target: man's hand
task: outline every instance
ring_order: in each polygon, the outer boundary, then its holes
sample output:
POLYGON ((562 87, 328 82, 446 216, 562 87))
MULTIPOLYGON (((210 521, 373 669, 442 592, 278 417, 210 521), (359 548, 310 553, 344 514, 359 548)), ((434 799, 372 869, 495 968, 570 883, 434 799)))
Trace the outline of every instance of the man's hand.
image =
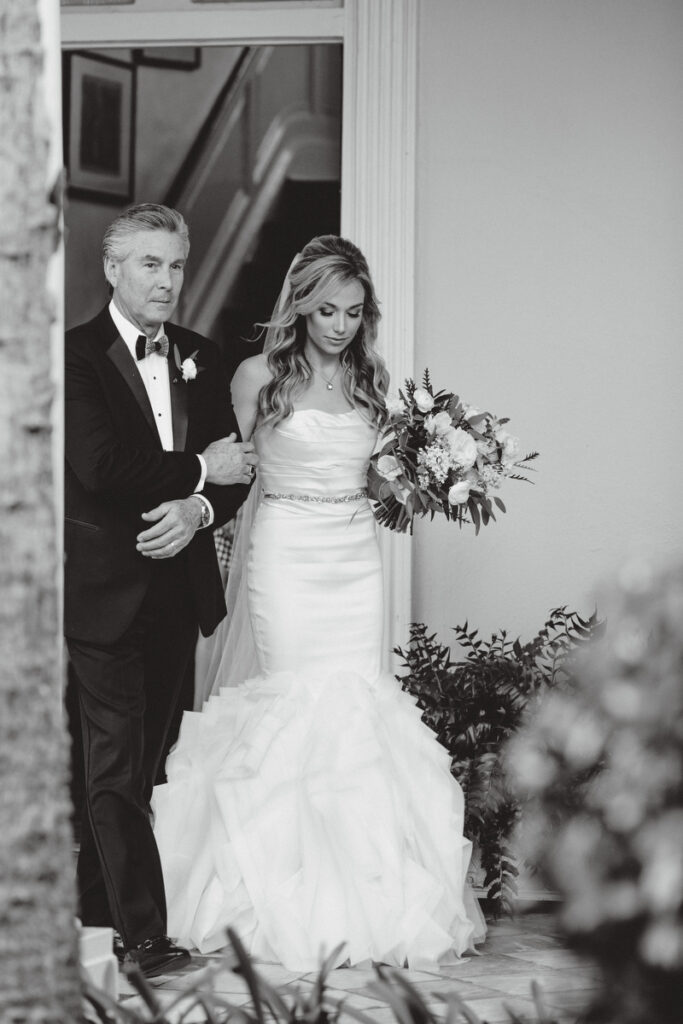
POLYGON ((144 556, 157 559, 173 557, 186 547, 201 523, 201 500, 193 496, 187 498, 164 502, 155 508, 142 514, 143 519, 154 524, 148 529, 138 534, 136 548, 144 556))
POLYGON ((243 484, 251 482, 258 459, 253 444, 249 442, 236 442, 236 434, 232 433, 227 437, 213 442, 201 453, 207 465, 207 473, 206 482, 221 485, 243 484))

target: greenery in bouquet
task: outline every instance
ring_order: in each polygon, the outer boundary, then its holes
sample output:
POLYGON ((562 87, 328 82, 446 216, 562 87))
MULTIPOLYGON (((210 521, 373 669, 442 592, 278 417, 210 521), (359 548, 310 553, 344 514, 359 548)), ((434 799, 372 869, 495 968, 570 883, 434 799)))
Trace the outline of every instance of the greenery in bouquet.
POLYGON ((387 399, 387 417, 380 447, 370 461, 369 488, 378 522, 397 532, 412 532, 414 517, 441 513, 460 524, 473 522, 476 532, 495 518, 494 507, 505 513, 505 506, 501 498, 491 494, 506 477, 531 482, 516 470, 530 468, 529 463, 539 456, 537 451, 521 456, 518 439, 505 428, 509 421, 465 404, 458 396, 446 391, 434 392, 429 373, 425 370, 422 388, 409 378, 396 399, 387 399))
POLYGON ((511 840, 521 813, 521 801, 509 786, 504 768, 504 746, 520 725, 526 710, 535 704, 547 690, 566 685, 577 650, 600 635, 603 626, 595 614, 585 619, 563 607, 553 609, 541 629, 528 643, 511 637, 502 629, 486 640, 466 624, 453 627, 465 660, 453 660, 450 647, 443 644, 420 623, 411 625, 408 649, 395 649, 408 671, 400 678, 403 688, 415 696, 424 719, 450 754, 452 773, 462 786, 465 797, 465 833, 478 848, 490 910, 494 915, 511 910, 517 887, 518 868, 511 840))
POLYGON ((587 1020, 623 1024, 673 1024, 683 1018, 683 565, 657 573, 645 564, 630 563, 622 571, 612 599, 605 639, 588 653, 570 688, 549 694, 510 746, 508 759, 515 790, 526 803, 524 835, 529 856, 562 899, 560 923, 572 944, 598 962, 604 984, 587 1020))

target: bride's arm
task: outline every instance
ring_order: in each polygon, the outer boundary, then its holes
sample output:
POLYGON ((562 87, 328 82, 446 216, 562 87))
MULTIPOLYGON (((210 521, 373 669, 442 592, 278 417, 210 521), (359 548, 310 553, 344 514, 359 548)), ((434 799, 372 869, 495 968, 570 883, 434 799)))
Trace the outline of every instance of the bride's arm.
POLYGON ((239 426, 241 435, 244 441, 251 440, 258 416, 258 398, 262 387, 270 381, 271 375, 265 356, 261 354, 245 359, 238 367, 231 381, 231 394, 233 407, 239 426))

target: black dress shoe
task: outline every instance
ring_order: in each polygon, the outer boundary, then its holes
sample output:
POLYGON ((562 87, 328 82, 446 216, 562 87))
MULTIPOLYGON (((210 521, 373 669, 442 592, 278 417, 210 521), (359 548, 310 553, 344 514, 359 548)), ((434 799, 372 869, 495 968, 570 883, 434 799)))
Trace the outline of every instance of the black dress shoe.
POLYGON ((123 966, 129 965, 138 967, 147 978, 153 977, 182 968, 191 962, 190 953, 186 949, 176 946, 167 936, 158 936, 147 939, 137 946, 126 951, 123 961, 123 966))

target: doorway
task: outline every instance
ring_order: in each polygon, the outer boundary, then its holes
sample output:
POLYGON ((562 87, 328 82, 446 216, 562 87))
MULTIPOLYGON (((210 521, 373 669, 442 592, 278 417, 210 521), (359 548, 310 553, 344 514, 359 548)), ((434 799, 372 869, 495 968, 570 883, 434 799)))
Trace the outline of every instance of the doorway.
MULTIPOLYGON (((284 2, 241 2, 177 0, 126 0, 125 6, 92 6, 90 0, 62 0, 61 35, 64 50, 159 46, 286 45, 297 43, 341 43, 343 47, 343 83, 341 232, 358 244, 368 258, 383 306, 379 340, 396 388, 414 372, 415 194, 417 61, 419 0, 288 0, 284 2)), ((385 651, 390 652, 404 641, 411 618, 411 546, 386 530, 381 537, 385 570, 385 651)), ((388 652, 387 668, 396 665, 388 652)))
POLYGON ((178 320, 219 343, 231 376, 241 359, 259 349, 246 340, 258 334, 253 327, 269 318, 286 270, 294 254, 314 235, 340 232, 342 52, 340 44, 303 44, 282 46, 147 47, 74 51, 64 54, 64 148, 67 163, 66 244, 66 328, 94 317, 108 299, 98 255, 105 226, 126 206, 140 202, 160 202, 178 209, 188 222, 192 244, 178 320))

